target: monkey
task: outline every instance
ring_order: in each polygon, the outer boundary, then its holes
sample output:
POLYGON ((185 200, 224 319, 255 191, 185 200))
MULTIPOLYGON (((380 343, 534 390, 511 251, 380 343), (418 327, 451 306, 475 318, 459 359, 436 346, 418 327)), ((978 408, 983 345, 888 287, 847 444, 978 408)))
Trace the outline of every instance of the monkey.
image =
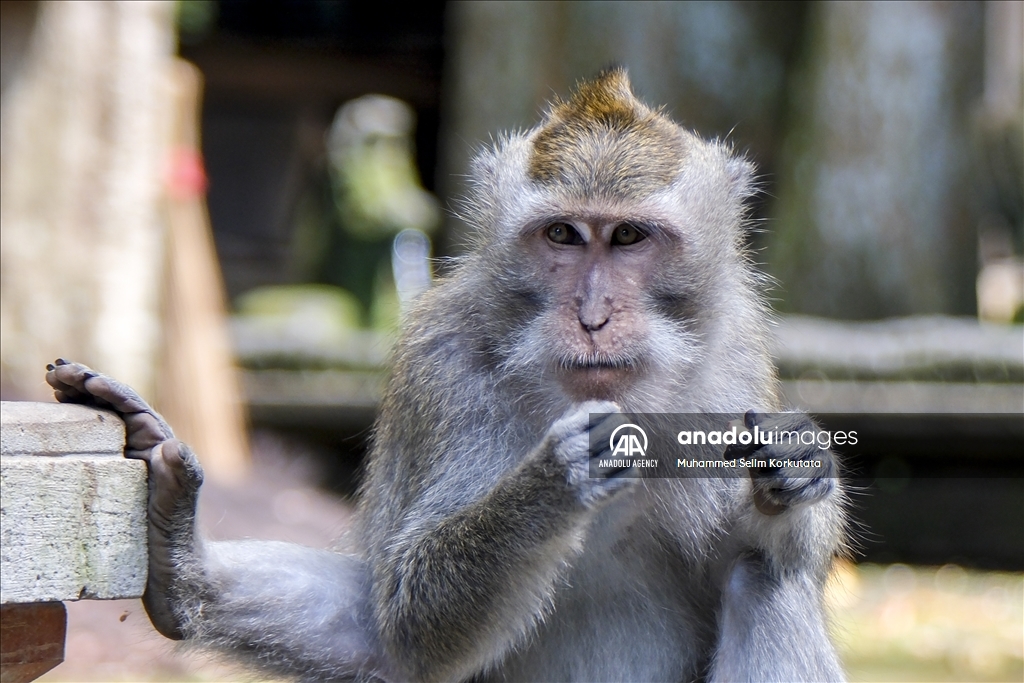
MULTIPOLYGON (((744 245, 747 200, 756 192, 753 166, 720 141, 706 141, 635 97, 626 71, 616 67, 578 85, 566 99, 555 99, 535 128, 501 137, 472 161, 470 193, 459 209, 476 234, 469 253, 410 308, 392 359, 358 499, 351 551, 319 550, 277 542, 209 542, 196 530, 195 506, 203 475, 196 456, 133 390, 84 366, 60 360, 47 368, 57 399, 112 408, 127 422, 126 455, 148 462, 150 559, 144 606, 158 632, 241 658, 262 671, 306 681, 837 681, 845 677, 828 633, 822 594, 831 563, 844 549, 846 499, 834 453, 798 445, 729 446, 735 453, 822 459, 811 477, 786 467, 758 466, 742 477, 637 477, 630 466, 593 474, 594 459, 608 457, 613 430, 639 413, 740 414, 748 426, 816 430, 808 415, 781 411, 778 383, 770 355, 765 285, 744 245)), ((722 457, 721 447, 706 446, 699 454, 722 457)))

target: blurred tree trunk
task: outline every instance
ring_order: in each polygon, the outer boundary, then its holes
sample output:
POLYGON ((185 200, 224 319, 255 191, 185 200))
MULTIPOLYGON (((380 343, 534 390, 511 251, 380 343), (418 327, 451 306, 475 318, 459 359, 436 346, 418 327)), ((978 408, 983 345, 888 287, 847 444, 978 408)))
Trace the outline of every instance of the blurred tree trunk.
MULTIPOLYGON (((674 119, 708 137, 729 138, 755 161, 762 172, 771 177, 784 100, 785 72, 799 39, 806 11, 804 3, 748 2, 632 2, 450 2, 447 10, 444 120, 439 191, 446 198, 459 197, 467 191, 464 180, 473 151, 504 130, 528 128, 537 122, 546 103, 556 96, 567 96, 573 84, 615 64, 627 67, 637 96, 654 106, 663 106, 674 119)), ((464 246, 466 225, 446 225, 449 235, 444 250, 457 252, 464 246)))
POLYGON ((982 88, 982 4, 969 2, 933 3, 825 2, 814 4, 803 63, 791 95, 792 114, 783 152, 783 167, 766 255, 770 270, 781 282, 781 308, 788 311, 846 318, 867 318, 926 313, 971 314, 975 308, 976 242, 976 210, 970 175, 971 114, 982 88))
POLYGON ((37 399, 50 395, 42 380, 44 364, 60 355, 92 365, 136 387, 144 396, 153 397, 160 338, 160 287, 163 279, 164 233, 159 211, 169 131, 170 90, 166 79, 174 49, 173 2, 43 2, 38 8, 35 24, 16 74, 6 74, 2 99, 0 205, 0 365, 5 395, 37 399))

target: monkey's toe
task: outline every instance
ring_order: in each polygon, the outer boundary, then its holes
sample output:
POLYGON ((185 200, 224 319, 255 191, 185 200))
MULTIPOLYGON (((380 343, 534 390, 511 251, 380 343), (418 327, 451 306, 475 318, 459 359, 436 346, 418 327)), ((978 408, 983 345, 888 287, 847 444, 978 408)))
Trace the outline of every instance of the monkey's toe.
POLYGON ((92 400, 93 396, 84 388, 84 383, 87 378, 96 374, 84 365, 71 363, 63 359, 57 359, 55 363, 47 365, 46 381, 55 390, 55 396, 59 402, 70 403, 97 404, 101 407, 108 407, 92 400))
POLYGON ((62 403, 78 403, 112 410, 119 414, 126 423, 127 447, 131 457, 143 457, 141 453, 174 436, 172 430, 132 388, 114 379, 93 370, 87 366, 60 358, 47 366, 46 381, 54 390, 55 398, 62 403))

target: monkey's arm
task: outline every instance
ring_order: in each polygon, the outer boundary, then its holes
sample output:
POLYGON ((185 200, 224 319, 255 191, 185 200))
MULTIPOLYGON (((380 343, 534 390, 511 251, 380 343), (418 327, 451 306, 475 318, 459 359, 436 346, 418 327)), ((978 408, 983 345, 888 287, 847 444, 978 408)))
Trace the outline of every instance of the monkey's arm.
POLYGON ((841 492, 833 491, 823 499, 798 506, 776 515, 768 516, 758 511, 749 512, 748 533, 761 534, 734 562, 725 575, 719 619, 718 646, 710 679, 715 682, 754 681, 766 683, 807 681, 817 683, 846 680, 828 633, 824 605, 824 589, 833 557, 841 545, 844 517, 841 492))
POLYGON ((806 571, 780 572, 766 564, 764 557, 757 553, 750 553, 740 558, 731 569, 723 593, 723 600, 719 617, 719 639, 709 680, 714 683, 734 683, 740 681, 763 683, 822 683, 844 681, 845 677, 837 655, 829 639, 822 602, 823 585, 821 579, 806 571))
MULTIPOLYGON (((719 640, 711 681, 842 681, 845 677, 828 634, 823 604, 824 587, 833 558, 841 551, 845 532, 845 497, 838 476, 839 469, 834 452, 812 443, 774 444, 742 453, 766 461, 821 463, 819 467, 769 466, 751 470, 751 499, 744 503, 739 528, 747 549, 729 569, 723 590, 719 640)), ((751 429, 756 423, 764 430, 818 432, 818 428, 805 413, 784 413, 771 417, 749 413, 744 420, 751 429)))
POLYGON ((147 461, 149 472, 149 572, 143 601, 155 628, 170 639, 188 639, 244 658, 257 666, 277 674, 338 680, 390 678, 369 623, 367 573, 364 561, 356 557, 276 542, 205 542, 196 530, 195 509, 203 474, 197 460, 186 445, 174 438, 170 427, 130 388, 79 364, 59 360, 48 368, 47 379, 60 402, 81 403, 114 410, 126 421, 126 456, 147 461))
MULTIPOLYGON (((589 478, 589 414, 612 412, 613 404, 589 402, 555 423, 544 439, 523 461, 499 478, 483 496, 464 506, 432 513, 423 505, 413 507, 404 515, 405 529, 388 537, 386 547, 374 563, 374 598, 382 641, 390 656, 401 664, 403 672, 412 680, 462 680, 498 662, 507 651, 528 634, 550 605, 555 578, 581 547, 582 537, 594 511, 611 496, 629 486, 628 478, 589 478)), ((616 426, 617 414, 594 427, 594 443, 607 443, 610 430, 616 426)), ((430 506, 443 505, 457 493, 431 488, 430 506)), ((449 473, 460 466, 450 463, 449 473)), ((489 454, 477 454, 486 462, 489 454)))

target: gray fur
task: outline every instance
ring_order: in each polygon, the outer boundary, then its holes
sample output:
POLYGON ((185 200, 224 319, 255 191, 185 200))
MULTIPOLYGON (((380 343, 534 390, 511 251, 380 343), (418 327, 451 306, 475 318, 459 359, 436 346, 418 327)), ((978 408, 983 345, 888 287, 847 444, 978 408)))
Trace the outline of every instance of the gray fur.
MULTIPOLYGON (((645 191, 587 194, 578 162, 562 187, 558 149, 599 161, 607 154, 644 155, 645 149, 617 149, 614 136, 589 136, 566 104, 558 109, 559 125, 508 136, 480 155, 472 168, 477 190, 465 203, 478 230, 476 248, 450 275, 422 297, 406 321, 378 421, 353 535, 359 554, 347 555, 274 543, 205 543, 195 535, 193 520, 198 471, 176 440, 146 452, 153 476, 150 615, 163 632, 234 654, 265 670, 306 680, 831 681, 843 675, 826 629, 821 596, 831 561, 843 544, 844 495, 828 471, 817 479, 794 479, 779 471, 752 480, 589 478, 588 415, 592 412, 733 412, 778 410, 777 383, 767 350, 768 313, 760 292, 762 284, 742 247, 743 201, 751 194, 751 167, 719 143, 701 141, 684 130, 651 139, 680 141, 686 149, 661 153, 661 172, 678 158, 680 170, 667 185, 662 177, 645 191), (623 221, 645 226, 647 239, 629 247, 609 246, 607 234, 623 221), (562 246, 546 241, 545 226, 566 221, 584 236, 585 246, 562 246), (533 139, 546 130, 543 182, 529 176, 533 139), (563 127, 575 137, 563 145, 556 136, 563 127)), ((69 400, 90 400, 77 374, 61 365, 50 382, 69 400)), ((623 75, 599 104, 616 112, 634 105, 623 75)), ((646 140, 642 126, 653 118, 662 132, 668 119, 643 107, 624 140, 646 140)), ((124 414, 139 412, 134 394, 122 386, 124 414)), ((802 429, 815 429, 804 416, 795 417, 802 429)), ((616 414, 594 429, 611 429, 616 414)))

